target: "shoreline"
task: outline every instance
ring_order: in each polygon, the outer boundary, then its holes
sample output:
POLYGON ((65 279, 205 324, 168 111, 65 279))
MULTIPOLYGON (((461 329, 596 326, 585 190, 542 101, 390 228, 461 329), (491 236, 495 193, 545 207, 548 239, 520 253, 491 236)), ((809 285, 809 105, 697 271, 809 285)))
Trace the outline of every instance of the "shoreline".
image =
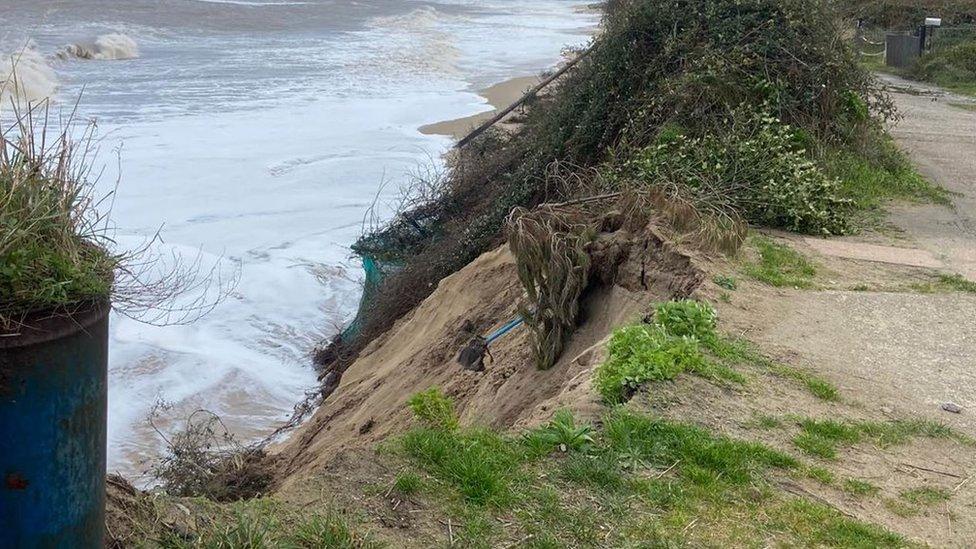
MULTIPOLYGON (((537 76, 523 76, 506 79, 476 92, 484 99, 491 110, 459 118, 446 120, 421 126, 418 130, 423 135, 442 135, 451 137, 456 140, 464 137, 479 125, 493 117, 496 113, 512 104, 517 100, 527 91, 540 82, 541 78, 537 76)), ((517 110, 504 119, 501 123, 519 114, 517 110)))

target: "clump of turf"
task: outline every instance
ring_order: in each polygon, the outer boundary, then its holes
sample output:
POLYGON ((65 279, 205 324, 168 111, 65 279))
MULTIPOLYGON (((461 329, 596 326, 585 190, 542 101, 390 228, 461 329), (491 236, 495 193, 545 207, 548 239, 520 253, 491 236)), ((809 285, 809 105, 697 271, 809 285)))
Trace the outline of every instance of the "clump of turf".
POLYGON ((103 219, 98 210, 91 178, 92 126, 76 140, 67 126, 59 132, 49 125, 41 107, 34 106, 25 111, 15 111, 12 127, 0 126, 0 270, 0 327, 33 312, 69 312, 79 304, 106 300, 112 291, 113 273, 119 259, 107 251, 103 219))

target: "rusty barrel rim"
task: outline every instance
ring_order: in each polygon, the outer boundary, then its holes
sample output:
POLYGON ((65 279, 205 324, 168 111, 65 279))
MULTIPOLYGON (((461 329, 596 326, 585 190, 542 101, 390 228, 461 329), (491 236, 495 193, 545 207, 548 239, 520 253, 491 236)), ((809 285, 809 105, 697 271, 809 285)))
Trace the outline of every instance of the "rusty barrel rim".
POLYGON ((100 321, 111 311, 109 299, 87 301, 57 309, 28 313, 12 326, 4 326, 0 331, 0 350, 21 348, 45 343, 68 337, 87 330, 100 321))

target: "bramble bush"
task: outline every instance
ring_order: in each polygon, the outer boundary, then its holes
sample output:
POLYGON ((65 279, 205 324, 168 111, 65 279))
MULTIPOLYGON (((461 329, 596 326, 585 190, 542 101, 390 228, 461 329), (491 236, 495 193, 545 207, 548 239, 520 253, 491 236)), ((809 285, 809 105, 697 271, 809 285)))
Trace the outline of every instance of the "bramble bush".
POLYGON ((803 135, 771 115, 747 114, 747 121, 731 123, 729 132, 717 132, 695 137, 673 130, 662 132, 657 143, 638 152, 626 163, 624 170, 632 184, 667 185, 701 203, 704 207, 739 213, 752 223, 808 233, 827 234, 843 234, 850 229, 849 217, 853 210, 853 202, 842 197, 840 182, 825 175, 811 159, 803 144, 803 135))

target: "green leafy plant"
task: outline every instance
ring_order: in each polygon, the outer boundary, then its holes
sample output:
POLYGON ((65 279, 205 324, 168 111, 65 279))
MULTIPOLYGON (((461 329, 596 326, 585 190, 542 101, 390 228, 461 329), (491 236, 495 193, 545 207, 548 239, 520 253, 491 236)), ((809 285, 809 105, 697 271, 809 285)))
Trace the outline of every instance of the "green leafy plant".
POLYGON ((634 177, 657 185, 665 182, 707 207, 741 213, 747 220, 761 225, 817 234, 842 234, 850 230, 849 219, 854 204, 842 196, 839 182, 825 175, 798 142, 795 130, 771 115, 744 109, 731 114, 731 135, 708 133, 700 137, 669 133, 661 136, 658 143, 635 154, 623 169, 634 177))
POLYGON ((695 300, 681 300, 661 303, 655 309, 655 323, 660 326, 669 334, 679 337, 693 337, 705 343, 716 339, 717 314, 713 307, 695 300))
POLYGON ((717 285, 727 290, 732 291, 736 290, 738 288, 738 284, 736 278, 732 276, 728 275, 716 275, 713 280, 717 285))
POLYGON ((431 427, 450 431, 457 430, 459 423, 453 401, 445 395, 439 387, 434 387, 414 395, 407 401, 409 406, 416 417, 431 427))
POLYGON ((562 452, 573 451, 583 451, 589 448, 593 443, 593 428, 589 425, 577 425, 573 413, 568 410, 559 410, 554 415, 553 419, 543 427, 528 434, 527 437, 535 437, 549 448, 559 448, 562 452))
POLYGON ((705 360, 695 339, 687 336, 679 337, 670 335, 662 326, 639 324, 618 329, 614 332, 608 345, 609 357, 596 371, 594 383, 598 391, 607 402, 619 402, 626 399, 644 382, 672 379, 683 371, 705 368, 705 360))

